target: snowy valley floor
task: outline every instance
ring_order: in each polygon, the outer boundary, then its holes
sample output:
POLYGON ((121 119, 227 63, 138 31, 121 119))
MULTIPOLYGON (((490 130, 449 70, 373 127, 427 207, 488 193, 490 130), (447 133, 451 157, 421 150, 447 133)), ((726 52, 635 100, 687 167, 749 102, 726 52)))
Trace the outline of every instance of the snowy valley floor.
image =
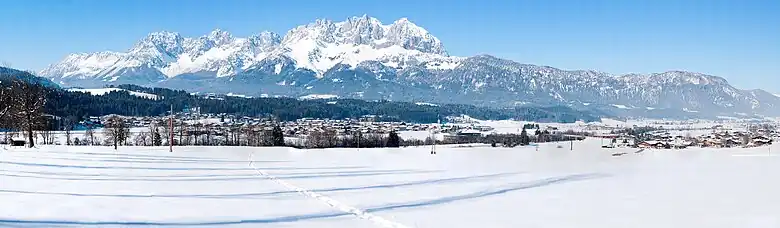
POLYGON ((429 155, 430 148, 300 150, 283 148, 193 147, 176 148, 172 154, 163 147, 125 147, 116 151, 108 147, 86 147, 46 146, 36 149, 13 148, 0 151, 0 227, 116 227, 139 226, 324 227, 662 227, 780 227, 780 148, 726 149, 649 150, 638 154, 632 149, 601 149, 598 139, 575 143, 573 152, 569 150, 569 144, 543 144, 538 148, 440 147, 438 155, 429 155), (617 151, 628 153, 618 158, 610 155, 617 151))

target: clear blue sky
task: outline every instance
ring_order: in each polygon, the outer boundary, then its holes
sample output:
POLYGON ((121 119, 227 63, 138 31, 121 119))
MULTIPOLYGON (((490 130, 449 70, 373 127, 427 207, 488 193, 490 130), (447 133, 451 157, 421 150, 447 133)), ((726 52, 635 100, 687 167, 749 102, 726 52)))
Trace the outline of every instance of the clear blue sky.
POLYGON ((333 1, 214 0, 3 0, 0 16, 0 62, 8 62, 13 68, 39 70, 73 52, 124 51, 150 32, 163 30, 178 32, 185 36, 200 36, 218 27, 241 37, 267 30, 283 34, 295 26, 311 22, 317 18, 339 19, 366 14, 388 23, 405 16, 442 40, 450 54, 460 56, 489 54, 525 63, 547 65, 564 69, 591 69, 614 73, 646 73, 670 70, 687 70, 723 76, 739 88, 760 88, 780 93, 780 0, 612 0, 495 0, 491 1, 451 0, 399 0, 387 1, 355 0, 333 1))

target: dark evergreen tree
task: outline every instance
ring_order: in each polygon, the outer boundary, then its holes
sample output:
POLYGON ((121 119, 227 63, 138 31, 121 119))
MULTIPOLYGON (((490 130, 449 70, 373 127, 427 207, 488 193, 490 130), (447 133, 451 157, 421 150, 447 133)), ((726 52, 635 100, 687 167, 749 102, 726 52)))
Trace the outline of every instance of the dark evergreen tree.
POLYGON ((523 129, 520 136, 521 137, 520 140, 521 145, 529 145, 530 143, 530 138, 527 133, 526 129, 523 129))
POLYGON ((389 134, 386 145, 388 147, 400 147, 400 138, 396 131, 391 131, 389 134))
POLYGON ((152 136, 153 145, 156 146, 161 146, 162 144, 162 138, 159 132, 159 129, 157 128, 155 128, 153 133, 152 136))
POLYGON ((284 146, 285 144, 284 139, 283 132, 280 126, 278 125, 277 125, 273 128, 272 133, 272 138, 273 146, 284 146))

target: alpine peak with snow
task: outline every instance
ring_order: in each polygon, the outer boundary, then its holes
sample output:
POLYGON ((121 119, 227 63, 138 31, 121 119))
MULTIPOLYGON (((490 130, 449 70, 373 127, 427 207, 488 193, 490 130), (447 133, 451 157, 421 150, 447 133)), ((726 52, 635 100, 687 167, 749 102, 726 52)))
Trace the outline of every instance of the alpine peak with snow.
POLYGON ((142 39, 126 52, 106 52, 73 54, 41 71, 41 75, 65 87, 99 88, 109 84, 132 84, 180 89, 198 92, 230 93, 251 96, 271 95, 276 96, 303 97, 314 94, 328 94, 332 97, 436 103, 461 103, 502 107, 524 105, 562 105, 623 116, 668 117, 758 115, 780 115, 780 98, 763 90, 743 90, 735 88, 722 78, 693 72, 671 71, 662 73, 615 75, 594 71, 557 69, 552 67, 523 64, 487 55, 468 57, 449 56, 441 41, 423 28, 404 17, 386 25, 375 18, 364 15, 338 22, 322 19, 291 29, 283 36, 267 31, 245 38, 235 37, 228 32, 217 29, 201 37, 184 37, 174 32, 155 32, 142 39))

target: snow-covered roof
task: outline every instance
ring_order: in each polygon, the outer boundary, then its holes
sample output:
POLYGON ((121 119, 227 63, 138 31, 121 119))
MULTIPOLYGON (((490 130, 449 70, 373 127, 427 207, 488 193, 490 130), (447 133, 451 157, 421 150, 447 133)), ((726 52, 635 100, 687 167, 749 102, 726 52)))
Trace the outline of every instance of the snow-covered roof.
POLYGON ((653 140, 647 140, 649 141, 645 141, 643 142, 651 145, 661 144, 664 142, 653 140))
POLYGON ((472 129, 464 129, 457 133, 462 134, 481 134, 482 132, 478 130, 472 129))

